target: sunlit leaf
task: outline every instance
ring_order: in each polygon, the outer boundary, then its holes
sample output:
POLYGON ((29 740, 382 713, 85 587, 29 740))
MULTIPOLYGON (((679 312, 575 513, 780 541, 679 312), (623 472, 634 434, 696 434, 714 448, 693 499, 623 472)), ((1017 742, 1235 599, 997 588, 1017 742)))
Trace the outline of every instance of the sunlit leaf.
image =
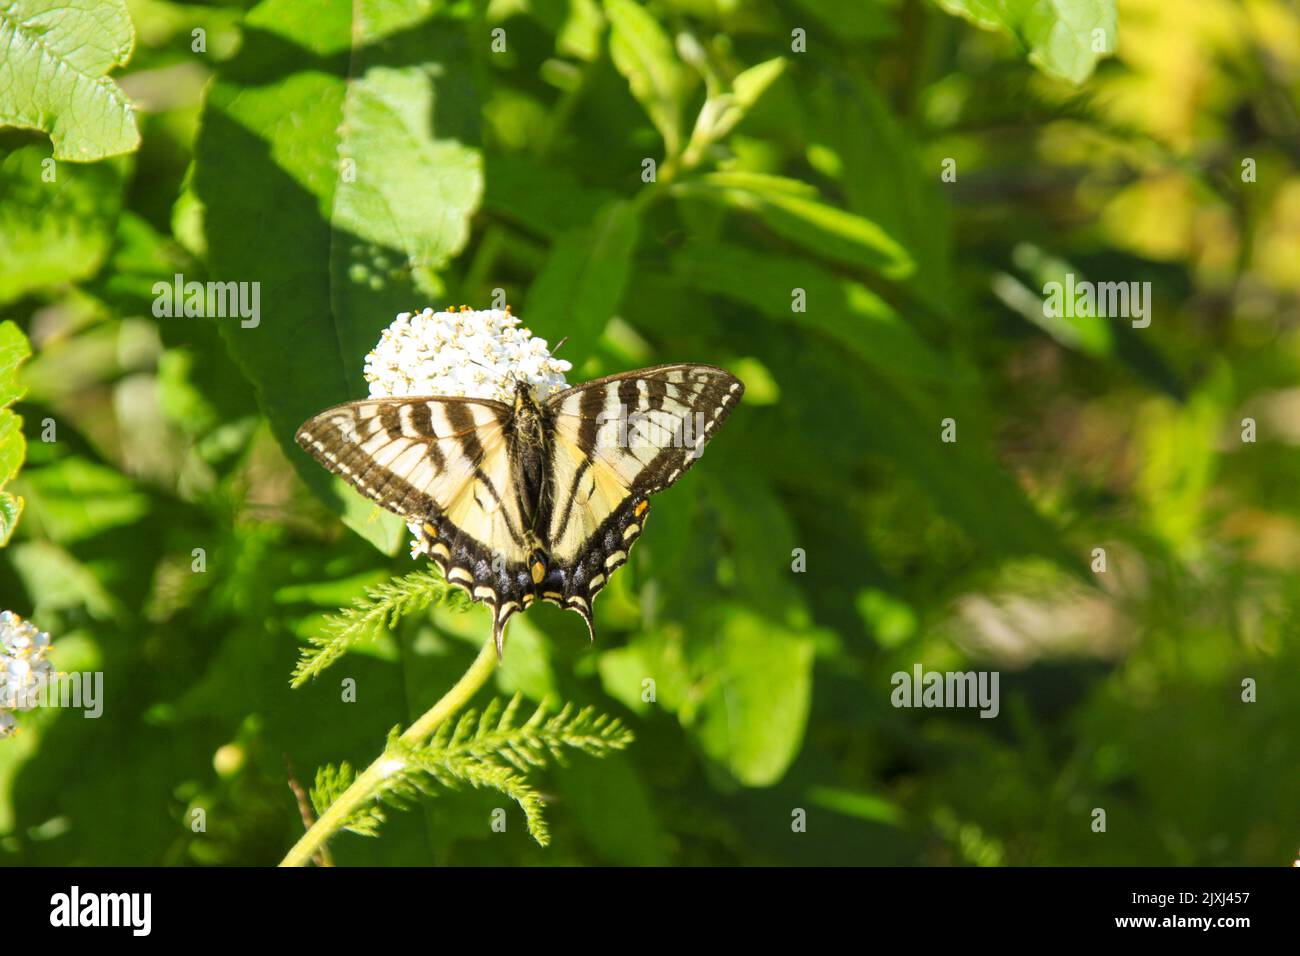
POLYGON ((817 330, 838 342, 856 357, 899 381, 940 383, 952 379, 953 372, 949 364, 918 333, 881 298, 861 284, 835 276, 817 264, 758 253, 736 245, 696 241, 688 244, 672 258, 674 274, 693 287, 746 303, 771 318, 817 330), (801 303, 793 300, 797 289, 804 296, 801 303))
POLYGON ((20 518, 25 504, 23 499, 0 490, 0 547, 7 545, 20 518))
POLYGON ((25 391, 19 376, 19 367, 30 354, 30 348, 26 338, 14 322, 0 322, 0 546, 7 544, 24 508, 24 500, 4 490, 6 484, 14 478, 22 464, 27 449, 21 427, 21 419, 9 406, 22 397, 25 391))
POLYGON ((734 78, 730 92, 710 97, 701 110, 692 139, 692 149, 699 149, 728 135, 753 107, 768 89, 784 72, 786 59, 778 57, 758 64, 744 71, 734 78))
POLYGON ((1098 59, 1115 53, 1117 20, 1115 0, 938 0, 941 6, 984 29, 1001 32, 1011 37, 1025 52, 1032 63, 1045 73, 1078 84, 1090 77, 1098 59))
POLYGON ((708 673, 704 677, 705 694, 692 729, 706 752, 730 771, 739 781, 750 786, 768 786, 779 780, 799 750, 809 712, 812 687, 813 642, 807 635, 781 627, 737 607, 725 616, 721 631, 703 656, 708 673))
POLYGON ((627 80, 634 95, 644 108, 663 138, 667 155, 672 156, 680 150, 682 97, 684 82, 682 68, 676 57, 671 40, 652 16, 641 6, 631 0, 605 0, 605 12, 610 24, 610 51, 614 64, 627 80))
POLYGON ((0 8, 0 47, 6 54, 0 61, 0 125, 45 131, 53 142, 55 159, 88 162, 137 149, 139 135, 130 103, 120 88, 104 74, 129 62, 134 43, 134 33, 125 0, 15 0, 0 8))
POLYGON ((914 263, 904 248, 873 221, 824 203, 812 187, 799 181, 777 176, 738 172, 709 173, 683 182, 675 189, 679 194, 702 198, 754 213, 775 232, 809 250, 835 260, 876 270, 891 278, 904 278, 914 270, 914 263))
POLYGON ((443 303, 438 271, 467 241, 467 220, 483 193, 480 160, 473 143, 478 112, 466 70, 447 66, 466 57, 460 31, 429 17, 431 5, 395 8, 378 0, 356 4, 335 0, 305 12, 301 5, 271 0, 249 13, 244 47, 210 89, 197 150, 194 190, 202 202, 210 268, 220 280, 260 283, 262 321, 253 328, 225 319, 222 326, 230 351, 253 384, 277 438, 300 473, 356 531, 391 553, 403 535, 401 523, 331 477, 293 444, 293 433, 309 416, 334 404, 364 396, 363 358, 398 311, 443 303), (332 52, 357 44, 357 54, 321 61, 313 51, 332 52))

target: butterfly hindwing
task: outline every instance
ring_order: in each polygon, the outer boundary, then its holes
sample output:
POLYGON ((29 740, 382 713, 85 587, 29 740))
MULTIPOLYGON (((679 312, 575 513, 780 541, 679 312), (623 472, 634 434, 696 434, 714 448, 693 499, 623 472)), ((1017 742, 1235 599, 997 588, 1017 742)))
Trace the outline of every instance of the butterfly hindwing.
POLYGON ((560 597, 552 600, 581 614, 591 629, 591 603, 614 571, 626 561, 630 548, 642 532, 648 512, 648 497, 674 483, 696 460, 743 393, 741 381, 719 368, 701 365, 667 365, 598 379, 563 391, 546 401, 553 423, 551 474, 552 503, 545 537, 553 564, 548 580, 560 597))

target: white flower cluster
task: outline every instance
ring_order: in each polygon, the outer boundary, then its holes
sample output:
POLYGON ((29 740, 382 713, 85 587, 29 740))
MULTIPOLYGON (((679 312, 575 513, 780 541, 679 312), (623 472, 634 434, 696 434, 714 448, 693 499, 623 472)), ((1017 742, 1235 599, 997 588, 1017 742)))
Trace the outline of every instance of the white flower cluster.
MULTIPOLYGON (((442 396, 493 399, 509 404, 514 402, 517 380, 530 385, 534 398, 540 402, 553 392, 566 387, 565 373, 571 369, 570 362, 553 358, 545 339, 534 337, 529 329, 519 327, 519 318, 506 310, 472 310, 463 305, 459 310, 434 311, 428 308, 419 313, 401 313, 383 333, 377 346, 367 355, 364 372, 372 397, 442 396)), ((416 524, 410 522, 412 559, 428 552, 429 543, 416 524)))
POLYGON ((53 665, 47 658, 50 636, 16 614, 7 610, 0 613, 0 738, 9 736, 14 732, 16 723, 11 710, 25 711, 35 708, 39 696, 38 692, 49 680, 53 673, 53 665))
POLYGON ((544 339, 534 337, 529 329, 519 327, 519 319, 507 310, 472 310, 465 306, 455 310, 403 313, 384 331, 378 344, 366 357, 365 373, 372 397, 445 396, 494 399, 508 403, 514 402, 516 380, 527 381, 538 401, 566 385, 564 374, 572 367, 568 361, 553 359, 544 339))

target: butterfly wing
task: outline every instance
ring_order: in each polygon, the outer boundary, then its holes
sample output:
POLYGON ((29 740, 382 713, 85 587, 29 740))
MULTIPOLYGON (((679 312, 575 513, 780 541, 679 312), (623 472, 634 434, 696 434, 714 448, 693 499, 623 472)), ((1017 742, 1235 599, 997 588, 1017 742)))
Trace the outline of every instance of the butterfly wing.
POLYGON ((543 597, 580 614, 593 634, 592 603, 613 572, 624 563, 648 516, 648 497, 676 482, 692 466, 743 393, 743 383, 726 371, 708 365, 676 364, 644 369, 591 381, 554 395, 545 403, 552 417, 551 498, 545 538, 553 565, 543 585, 543 597))
POLYGON ((448 582, 466 589, 473 598, 494 608, 494 631, 500 648, 507 618, 522 607, 523 595, 531 590, 523 511, 515 485, 507 432, 512 414, 510 407, 496 401, 454 398, 377 398, 343 404, 319 413, 301 427, 296 436, 298 443, 331 471, 344 478, 366 497, 405 518, 419 530, 420 539, 448 582))

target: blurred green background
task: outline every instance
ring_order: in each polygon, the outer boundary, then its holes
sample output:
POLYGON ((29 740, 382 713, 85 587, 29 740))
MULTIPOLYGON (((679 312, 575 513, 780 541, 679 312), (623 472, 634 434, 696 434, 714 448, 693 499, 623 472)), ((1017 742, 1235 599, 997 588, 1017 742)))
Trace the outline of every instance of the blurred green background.
MULTIPOLYGON (((92 17, 20 0, 0 20, 91 79, 57 107, 0 102, 0 119, 24 114, 56 131, 0 129, 0 317, 10 363, 27 337, 21 440, 1 427, 4 492, 26 504, 0 562, 0 603, 52 632, 61 670, 105 672, 105 716, 38 709, 0 747, 0 864, 274 864, 303 830, 287 776, 307 782, 324 762, 369 763, 392 725, 409 723, 458 678, 489 631, 486 612, 417 614, 297 691, 287 681, 302 644, 325 616, 411 564, 399 525, 340 487, 291 443, 292 428, 324 406, 364 395, 363 356, 400 309, 504 300, 575 365, 570 381, 665 361, 715 362, 745 379, 745 400, 696 470, 658 498, 643 541, 597 604, 597 644, 574 615, 544 606, 516 618, 491 693, 591 703, 634 729, 633 746, 604 760, 579 756, 540 775, 554 842, 542 850, 512 804, 505 834, 489 829, 499 793, 446 792, 390 819, 378 840, 343 834, 332 843, 338 864, 1289 864, 1300 846, 1300 578, 1300 311, 1300 10, 1281 0, 940 0, 623 0, 102 2, 92 17), (890 674, 925 669, 1000 671, 1001 714, 892 708, 890 674), (1044 319, 1042 288, 1069 273, 1082 280, 1151 282, 1151 326, 1113 318, 1044 319), (175 276, 260 283, 261 322, 155 316, 153 286, 175 276), (940 441, 942 419, 956 420, 957 442, 940 441)), ((30 44, 14 44, 3 68, 35 76, 30 44)))

